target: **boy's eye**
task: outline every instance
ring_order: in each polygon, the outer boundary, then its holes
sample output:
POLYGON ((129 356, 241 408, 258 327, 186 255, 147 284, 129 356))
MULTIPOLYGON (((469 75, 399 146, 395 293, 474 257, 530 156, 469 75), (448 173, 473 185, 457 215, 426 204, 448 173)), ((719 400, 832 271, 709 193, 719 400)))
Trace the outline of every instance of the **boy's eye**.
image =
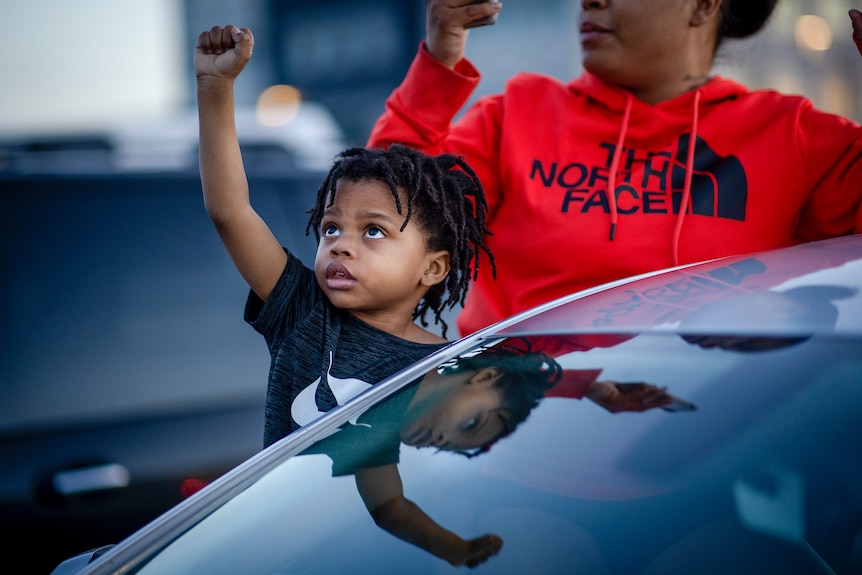
POLYGON ((365 234, 368 238, 372 239, 376 239, 383 238, 384 234, 382 230, 376 227, 372 227, 367 230, 365 234))
POLYGON ((478 425, 479 421, 479 417, 472 417, 463 427, 464 431, 469 431, 475 429, 478 425))
POLYGON ((331 224, 327 224, 321 227, 321 235, 325 237, 329 237, 333 236, 338 235, 338 229, 335 225, 331 224))

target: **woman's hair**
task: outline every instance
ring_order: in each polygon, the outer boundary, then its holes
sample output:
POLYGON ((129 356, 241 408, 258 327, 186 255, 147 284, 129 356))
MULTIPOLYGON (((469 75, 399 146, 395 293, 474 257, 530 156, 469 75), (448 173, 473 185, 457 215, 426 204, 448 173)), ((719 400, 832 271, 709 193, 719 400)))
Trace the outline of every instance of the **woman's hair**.
POLYGON ((555 386, 562 377, 563 369, 558 362, 548 355, 540 351, 533 351, 531 343, 526 337, 506 340, 484 350, 479 354, 465 357, 461 356, 437 369, 442 373, 456 373, 470 369, 477 371, 490 367, 497 368, 502 374, 493 386, 500 391, 502 420, 505 426, 504 432, 482 448, 466 455, 472 457, 488 451, 495 442, 511 433, 524 421, 543 398, 546 392, 555 386))
POLYGON ((435 323, 441 324, 442 336, 446 337, 447 325, 440 315, 444 310, 463 303, 471 280, 478 276, 480 250, 487 254, 494 276, 496 272, 493 255, 485 243, 485 236, 490 234, 485 223, 488 206, 480 180, 470 166, 461 158, 453 154, 427 155, 402 145, 395 144, 386 150, 356 147, 345 150, 337 157, 329 173, 320 187, 305 233, 313 229, 316 239, 320 241, 320 225, 325 209, 334 203, 337 182, 342 179, 353 181, 372 180, 386 183, 390 188, 398 213, 404 215, 402 231, 412 218, 426 237, 427 248, 432 251, 445 250, 449 252, 451 270, 445 281, 430 288, 413 312, 413 319, 419 319, 424 327, 428 325, 426 313, 433 310, 435 323), (406 206, 402 206, 401 190, 406 198, 406 206))
POLYGON ((740 39, 749 37, 760 31, 765 25, 771 16, 779 0, 723 0, 721 7, 721 21, 719 25, 716 41, 716 50, 720 46, 724 39, 729 38, 740 39))

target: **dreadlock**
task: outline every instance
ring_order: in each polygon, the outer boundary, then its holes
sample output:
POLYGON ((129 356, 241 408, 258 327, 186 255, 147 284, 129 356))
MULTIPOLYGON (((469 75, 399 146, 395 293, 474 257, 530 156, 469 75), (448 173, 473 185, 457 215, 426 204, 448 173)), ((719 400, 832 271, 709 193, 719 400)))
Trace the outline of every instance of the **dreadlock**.
POLYGON ((486 253, 495 277, 496 273, 494 258, 485 241, 485 236, 490 234, 485 225, 488 206, 480 180, 470 166, 461 158, 453 154, 427 155, 402 145, 394 144, 386 150, 356 147, 345 150, 337 157, 329 173, 319 188, 306 230, 306 235, 313 230, 318 243, 321 237, 319 228, 325 209, 334 203, 337 182, 342 179, 353 181, 374 180, 386 183, 390 188, 398 213, 403 215, 402 232, 412 218, 425 235, 428 249, 432 251, 445 250, 450 254, 450 272, 444 282, 431 287, 417 306, 412 317, 425 327, 429 325, 426 315, 430 309, 434 314, 434 323, 440 323, 444 339, 448 327, 441 315, 445 309, 464 303, 470 280, 478 278, 480 249, 486 253), (402 206, 400 191, 406 195, 406 206, 402 206))
POLYGON ((501 398, 501 412, 506 414, 501 420, 505 428, 500 435, 478 450, 463 454, 469 457, 474 457, 488 451, 495 442, 511 434, 524 421, 544 397, 545 393, 559 382, 563 374, 563 368, 556 360, 542 351, 534 350, 532 343, 527 337, 511 338, 484 349, 478 354, 458 357, 437 368, 441 374, 452 374, 470 370, 479 371, 488 367, 495 367, 503 373, 493 386, 500 391, 501 398))

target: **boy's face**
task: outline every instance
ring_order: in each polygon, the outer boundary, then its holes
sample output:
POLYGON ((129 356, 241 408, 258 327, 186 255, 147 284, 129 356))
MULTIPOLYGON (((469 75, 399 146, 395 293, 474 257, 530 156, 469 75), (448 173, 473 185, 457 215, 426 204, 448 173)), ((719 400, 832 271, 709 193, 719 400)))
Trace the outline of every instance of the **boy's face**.
POLYGON ((405 418, 406 423, 401 430, 401 439, 405 444, 418 447, 432 447, 452 451, 465 451, 483 447, 502 435, 506 429, 502 418, 501 393, 494 385, 503 374, 497 367, 488 367, 478 370, 469 369, 462 372, 444 375, 436 372, 426 375, 409 406, 405 418))
MULTIPOLYGON (((342 179, 337 182, 335 201, 325 212, 320 225, 320 240, 315 261, 314 270, 318 283, 333 305, 358 314, 410 314, 427 288, 443 279, 448 271, 448 256, 441 264, 439 252, 428 252, 424 233, 411 221, 401 230, 405 216, 398 213, 389 187, 382 182, 374 180, 353 181, 342 179), (445 270, 438 269, 445 263, 445 270)), ((406 199, 402 194, 402 209, 406 212, 406 199)))

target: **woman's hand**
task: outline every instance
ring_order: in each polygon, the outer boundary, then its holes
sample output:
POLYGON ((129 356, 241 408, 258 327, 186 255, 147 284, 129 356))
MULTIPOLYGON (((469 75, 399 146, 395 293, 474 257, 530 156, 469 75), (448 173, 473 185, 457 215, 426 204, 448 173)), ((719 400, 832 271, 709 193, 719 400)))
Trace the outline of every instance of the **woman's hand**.
POLYGON ((853 36, 852 37, 861 55, 862 55, 862 12, 857 9, 851 9, 849 12, 849 16, 851 20, 853 32, 853 36))
POLYGON ((588 398, 611 413, 630 412, 641 412, 667 405, 673 400, 665 387, 659 387, 652 384, 639 382, 635 383, 621 383, 613 381, 596 381, 586 394, 588 398))
POLYGON ((449 68, 453 68, 463 58, 469 29, 484 18, 495 16, 502 7, 502 3, 495 1, 477 3, 471 0, 426 0, 426 46, 430 54, 449 68))

